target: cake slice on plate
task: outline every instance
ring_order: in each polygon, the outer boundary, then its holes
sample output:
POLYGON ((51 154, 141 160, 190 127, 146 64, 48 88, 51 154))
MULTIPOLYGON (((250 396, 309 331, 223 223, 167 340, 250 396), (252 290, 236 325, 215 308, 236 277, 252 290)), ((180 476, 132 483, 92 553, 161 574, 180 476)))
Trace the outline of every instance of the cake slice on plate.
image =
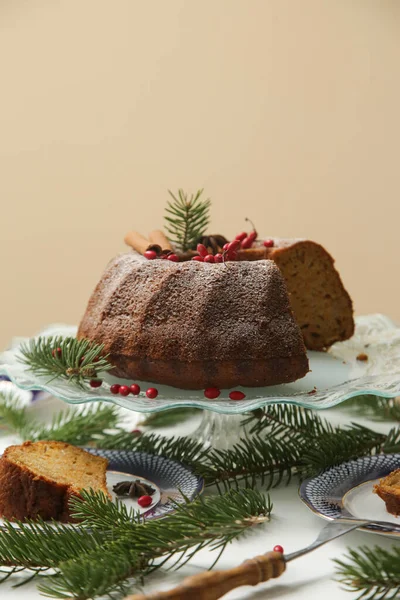
POLYGON ((19 520, 40 518, 47 520, 71 521, 69 502, 71 496, 79 496, 82 490, 102 491, 106 496, 111 497, 107 489, 106 480, 107 459, 93 455, 84 450, 63 442, 47 441, 31 442, 27 441, 21 445, 15 445, 7 448, 0 460, 0 516, 12 520, 19 520))
POLYGON ((392 472, 384 478, 380 480, 379 484, 375 485, 373 490, 385 503, 387 512, 395 516, 400 516, 400 468, 392 472))

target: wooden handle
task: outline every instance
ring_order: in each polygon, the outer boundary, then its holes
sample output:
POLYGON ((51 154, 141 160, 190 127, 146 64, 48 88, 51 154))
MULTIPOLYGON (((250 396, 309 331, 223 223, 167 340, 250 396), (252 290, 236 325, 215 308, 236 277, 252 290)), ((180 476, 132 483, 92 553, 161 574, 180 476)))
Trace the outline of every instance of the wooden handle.
POLYGON ((182 584, 169 591, 163 592, 157 592, 147 595, 137 594, 128 596, 124 600, 217 600, 235 588, 246 585, 254 586, 270 579, 279 577, 285 570, 285 561, 282 554, 275 552, 270 552, 246 561, 238 567, 224 571, 206 571, 200 574, 189 577, 183 580, 182 584))

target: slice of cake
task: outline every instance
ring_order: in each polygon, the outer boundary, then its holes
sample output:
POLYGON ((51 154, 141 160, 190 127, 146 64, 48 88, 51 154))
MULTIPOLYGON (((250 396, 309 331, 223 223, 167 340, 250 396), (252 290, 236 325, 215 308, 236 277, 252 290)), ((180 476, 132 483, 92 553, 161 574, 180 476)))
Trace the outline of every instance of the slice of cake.
POLYGON ((400 469, 397 469, 384 478, 380 480, 379 484, 375 485, 373 490, 385 503, 387 512, 395 516, 400 516, 400 469))
POLYGON ((323 350, 329 348, 333 343, 348 339, 354 334, 354 325, 352 301, 344 287, 338 272, 335 268, 332 256, 319 244, 310 240, 274 238, 270 240, 272 247, 265 247, 262 241, 257 240, 253 248, 238 251, 238 259, 243 261, 269 259, 274 261, 279 268, 285 279, 290 298, 290 302, 297 322, 302 332, 306 347, 311 350, 323 350))
POLYGON ((0 516, 12 520, 34 519, 39 517, 45 520, 53 519, 66 522, 71 520, 69 509, 69 499, 73 496, 79 496, 82 489, 101 491, 109 497, 106 482, 107 459, 93 455, 86 451, 66 443, 51 441, 28 442, 22 444, 8 447, 0 459, 0 516))

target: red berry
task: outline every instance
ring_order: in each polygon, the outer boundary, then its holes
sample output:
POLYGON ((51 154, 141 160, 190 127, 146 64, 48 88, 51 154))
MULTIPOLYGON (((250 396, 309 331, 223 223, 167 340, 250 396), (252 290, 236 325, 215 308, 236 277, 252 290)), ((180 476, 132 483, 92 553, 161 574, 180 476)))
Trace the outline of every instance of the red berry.
POLYGON ((149 260, 153 260, 157 258, 157 253, 153 250, 148 250, 144 252, 144 256, 149 260))
POLYGON ((130 392, 130 391, 129 387, 125 385, 121 385, 119 389, 119 394, 123 396, 128 396, 130 392))
POLYGON ((134 435, 138 437, 138 436, 142 435, 142 431, 139 429, 135 429, 131 431, 132 435, 134 435))
POLYGON ((150 399, 155 399, 158 395, 158 390, 155 388, 150 388, 146 390, 146 396, 150 399))
POLYGON ((274 545, 273 551, 276 552, 283 554, 284 554, 284 550, 282 546, 280 545, 276 545, 275 547, 274 545))
POLYGON ((245 220, 250 223, 251 223, 252 227, 253 227, 253 231, 250 233, 248 237, 252 237, 253 242, 257 237, 257 232, 253 222, 250 219, 246 218, 245 220))
POLYGON ((133 395, 137 395, 140 394, 140 386, 136 384, 132 384, 130 387, 130 391, 133 395))
POLYGON ((238 240, 234 240, 228 244, 227 253, 227 258, 230 260, 235 260, 236 256, 237 250, 240 246, 241 242, 238 240))
POLYGON ((192 260, 200 262, 204 262, 204 258, 203 257, 198 255, 199 256, 194 256, 192 259, 192 260))
POLYGON ((179 262, 179 258, 176 254, 172 253, 167 256, 167 258, 168 260, 174 262, 179 262))
POLYGON ((110 386, 110 390, 112 394, 118 394, 121 386, 119 385, 121 384, 113 384, 110 386))
POLYGON ((254 240, 253 241, 250 237, 246 237, 241 243, 241 247, 242 249, 246 249, 251 248, 252 245, 254 240))
POLYGON ((204 392, 205 397, 209 399, 214 399, 218 398, 221 393, 221 392, 218 388, 214 387, 209 387, 211 388, 206 388, 204 392))
POLYGON ((247 236, 247 233, 245 232, 243 232, 235 236, 235 239, 240 241, 240 242, 244 240, 247 236))
POLYGON ((90 386, 94 388, 97 388, 101 386, 102 384, 102 380, 100 379, 92 379, 90 382, 90 386))
POLYGON ((60 347, 57 348, 52 350, 52 356, 60 358, 62 354, 62 351, 60 347))
POLYGON ((214 263, 215 261, 215 257, 213 255, 209 254, 207 254, 204 258, 204 262, 209 263, 214 263))
POLYGON ((236 390, 231 392, 230 391, 229 398, 232 400, 242 400, 245 398, 245 394, 243 392, 236 390))
POLYGON ((143 508, 147 507, 151 505, 153 501, 150 495, 143 495, 138 498, 138 504, 143 508))
POLYGON ((274 246, 274 240, 270 239, 268 239, 264 241, 263 244, 265 247, 270 248, 274 246))
POLYGON ((208 251, 206 247, 202 244, 200 242, 197 246, 197 252, 198 252, 200 256, 204 257, 208 255, 208 251))
POLYGON ((222 263, 223 261, 223 255, 219 253, 217 253, 214 257, 215 264, 216 263, 222 263))
POLYGON ((224 251, 226 252, 228 249, 229 245, 228 241, 225 245, 224 243, 223 250, 224 251))

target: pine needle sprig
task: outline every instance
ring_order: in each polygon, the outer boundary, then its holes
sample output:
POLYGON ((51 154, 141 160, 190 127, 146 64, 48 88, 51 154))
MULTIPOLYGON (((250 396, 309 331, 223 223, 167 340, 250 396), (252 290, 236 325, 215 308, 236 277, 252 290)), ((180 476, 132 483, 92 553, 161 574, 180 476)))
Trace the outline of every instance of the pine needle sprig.
POLYGON ((337 579, 348 591, 359 592, 358 598, 363 598, 363 600, 392 600, 400 596, 400 548, 394 545, 390 551, 380 547, 368 548, 370 547, 362 547, 355 550, 350 550, 348 555, 343 559, 334 561, 337 566, 337 579))
POLYGON ((312 437, 326 433, 331 433, 334 429, 328 421, 322 418, 314 411, 293 405, 286 405, 276 404, 254 411, 244 419, 243 424, 249 426, 250 434, 274 436, 278 437, 283 435, 307 437, 312 437))
POLYGON ((340 405, 340 408, 345 410, 355 415, 371 419, 377 421, 395 421, 400 422, 400 402, 398 398, 386 398, 373 395, 362 395, 351 399, 340 405))
POLYGON ((57 413, 49 424, 44 424, 35 419, 30 418, 27 410, 21 404, 18 394, 14 392, 6 392, 0 391, 0 425, 8 431, 17 434, 24 440, 36 441, 43 440, 61 441, 81 446, 95 443, 100 445, 103 437, 109 438, 111 430, 120 431, 118 424, 120 417, 115 406, 104 404, 91 405, 79 411, 74 408, 68 408, 57 413))
POLYGON ((204 234, 210 222, 209 210, 211 205, 210 199, 202 200, 201 197, 203 190, 199 190, 196 194, 189 195, 179 188, 177 196, 168 190, 172 200, 167 202, 166 214, 165 219, 167 222, 166 228, 168 232, 172 236, 171 240, 181 251, 185 251, 192 247, 196 244, 196 240, 204 234))
POLYGON ((20 346, 20 361, 28 366, 30 370, 37 375, 50 378, 48 383, 54 379, 61 378, 76 384, 85 390, 84 382, 97 377, 101 373, 111 370, 113 366, 108 361, 108 355, 103 356, 104 346, 85 339, 77 339, 73 337, 51 336, 34 338, 20 346))
POLYGON ((76 527, 40 522, 18 523, 18 530, 8 522, 0 530, 0 565, 15 568, 40 569, 55 568, 55 575, 46 576, 46 580, 40 586, 41 592, 52 597, 85 600, 99 595, 116 593, 126 590, 132 578, 141 578, 151 571, 158 569, 168 561, 177 559, 175 566, 180 565, 190 556, 205 547, 221 551, 230 542, 255 527, 268 521, 272 508, 269 498, 254 490, 241 490, 240 492, 232 491, 220 497, 197 498, 194 502, 175 503, 175 513, 166 519, 145 522, 138 516, 130 520, 128 513, 101 494, 82 492, 82 499, 76 498, 70 504, 74 515, 84 519, 83 523, 76 527))
POLYGON ((138 425, 143 426, 150 427, 154 429, 158 428, 167 427, 181 423, 201 413, 201 409, 186 407, 182 408, 177 408, 148 414, 138 425))

